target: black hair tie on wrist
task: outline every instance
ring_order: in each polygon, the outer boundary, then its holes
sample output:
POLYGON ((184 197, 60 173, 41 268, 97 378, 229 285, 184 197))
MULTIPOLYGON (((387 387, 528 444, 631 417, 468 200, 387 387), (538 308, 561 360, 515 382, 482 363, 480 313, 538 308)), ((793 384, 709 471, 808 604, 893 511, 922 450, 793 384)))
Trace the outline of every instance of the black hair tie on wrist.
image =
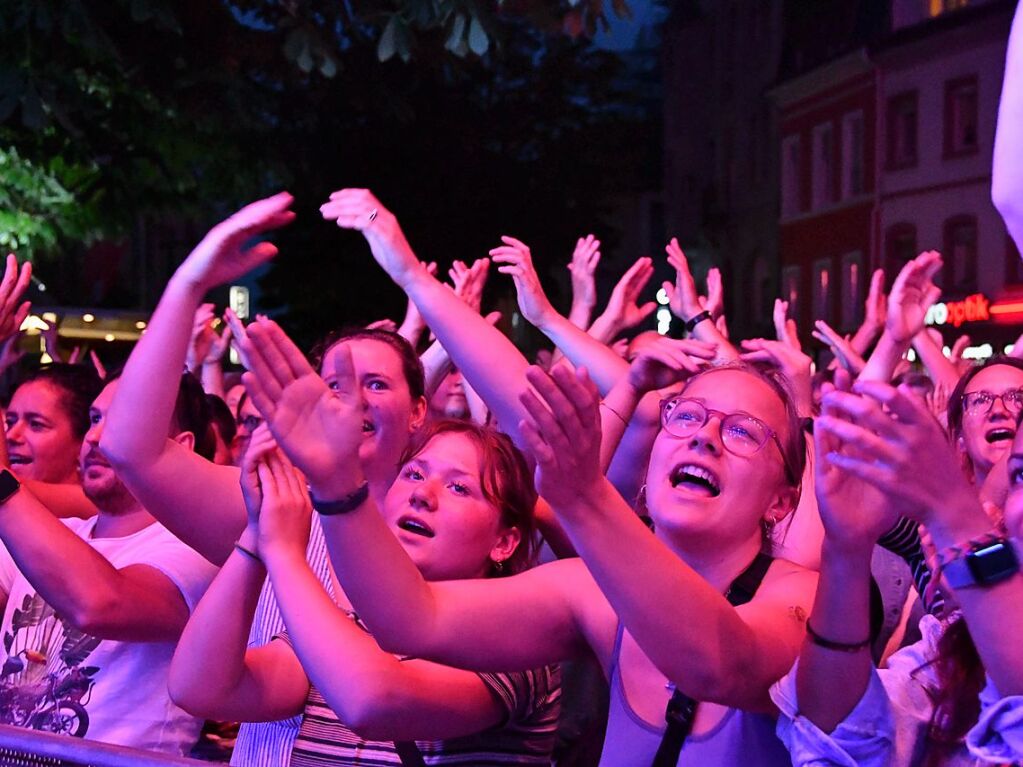
POLYGON ((808 619, 805 624, 807 633, 812 643, 826 649, 849 653, 853 653, 867 647, 870 643, 870 639, 865 640, 857 643, 847 643, 834 641, 823 637, 813 630, 808 619))
POLYGON ((685 322, 685 329, 687 333, 692 333, 696 326, 705 320, 712 318, 712 313, 708 310, 704 310, 685 322))

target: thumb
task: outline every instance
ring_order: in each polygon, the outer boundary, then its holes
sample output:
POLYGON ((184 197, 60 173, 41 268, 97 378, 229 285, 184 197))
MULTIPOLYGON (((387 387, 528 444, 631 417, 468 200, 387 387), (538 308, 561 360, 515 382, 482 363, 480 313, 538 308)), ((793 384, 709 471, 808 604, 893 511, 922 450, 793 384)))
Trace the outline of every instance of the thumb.
POLYGON ((343 343, 338 345, 337 351, 334 356, 334 371, 336 378, 338 393, 344 395, 351 395, 355 392, 356 384, 356 378, 353 361, 351 355, 351 350, 348 344, 343 343))

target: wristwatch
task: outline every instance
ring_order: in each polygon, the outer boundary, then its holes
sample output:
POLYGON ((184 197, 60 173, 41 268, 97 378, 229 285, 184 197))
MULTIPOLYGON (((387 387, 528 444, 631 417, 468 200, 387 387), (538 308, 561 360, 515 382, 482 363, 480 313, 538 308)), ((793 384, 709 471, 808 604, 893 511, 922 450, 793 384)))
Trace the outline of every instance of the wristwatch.
POLYGON ((1020 553, 1016 543, 1006 537, 1000 537, 993 540, 986 540, 962 551, 958 556, 944 563, 942 573, 951 587, 956 589, 974 586, 986 587, 999 583, 1020 571, 1020 553))
POLYGON ((2 469, 0 472, 0 505, 6 503, 21 487, 21 483, 9 469, 2 469))

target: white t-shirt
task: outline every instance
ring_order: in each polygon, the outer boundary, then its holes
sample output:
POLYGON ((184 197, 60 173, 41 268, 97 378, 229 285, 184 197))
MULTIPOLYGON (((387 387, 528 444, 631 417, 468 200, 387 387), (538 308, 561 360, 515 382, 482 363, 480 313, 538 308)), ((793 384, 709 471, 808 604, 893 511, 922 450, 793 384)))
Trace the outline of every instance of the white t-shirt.
MULTIPOLYGON (((136 748, 179 754, 187 753, 197 738, 202 722, 173 704, 168 693, 167 677, 176 642, 135 642, 104 640, 84 634, 59 617, 21 574, 6 548, 0 546, 0 586, 9 596, 3 617, 0 677, 0 723, 62 733, 136 748)), ((180 590, 191 612, 215 575, 216 568, 156 522, 125 538, 91 538, 97 518, 88 520, 62 519, 63 523, 118 569, 143 564, 159 570, 180 590)))

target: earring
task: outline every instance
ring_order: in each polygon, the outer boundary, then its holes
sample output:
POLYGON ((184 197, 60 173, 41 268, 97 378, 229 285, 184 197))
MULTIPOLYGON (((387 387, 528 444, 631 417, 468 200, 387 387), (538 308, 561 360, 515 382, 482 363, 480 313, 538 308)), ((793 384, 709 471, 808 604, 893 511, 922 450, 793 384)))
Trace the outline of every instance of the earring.
POLYGON ((494 570, 498 575, 503 574, 504 570, 504 560, 493 560, 492 563, 494 570))
POLYGON ((763 524, 765 535, 769 537, 772 533, 777 520, 773 517, 768 517, 763 520, 763 524))

